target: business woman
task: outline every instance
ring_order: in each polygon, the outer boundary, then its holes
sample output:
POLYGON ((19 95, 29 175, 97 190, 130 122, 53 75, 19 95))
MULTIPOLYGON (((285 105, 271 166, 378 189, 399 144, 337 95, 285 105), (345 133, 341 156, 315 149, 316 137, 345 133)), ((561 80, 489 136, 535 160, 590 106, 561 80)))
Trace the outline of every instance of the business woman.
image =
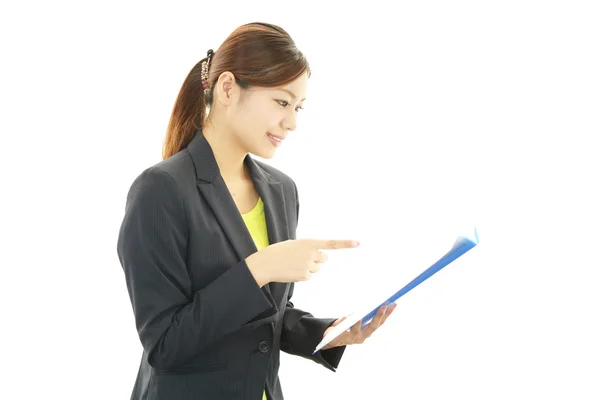
POLYGON ((283 172, 253 158, 250 153, 269 160, 296 125, 297 114, 305 99, 310 68, 306 60, 286 31, 276 25, 253 23, 238 27, 215 52, 208 50, 207 57, 193 67, 183 84, 173 109, 164 145, 163 161, 144 170, 134 181, 127 196, 126 208, 118 239, 118 254, 123 269, 143 352, 131 399, 159 400, 236 399, 284 399, 278 376, 280 350, 309 359, 335 372, 347 345, 364 342, 385 320, 393 309, 380 311, 374 320, 362 331, 359 323, 313 356, 312 351, 328 331, 344 319, 318 318, 295 307, 291 300, 295 283, 309 279, 327 259, 325 250, 354 248, 359 244, 351 240, 296 239, 299 207, 297 188, 293 180, 283 172))

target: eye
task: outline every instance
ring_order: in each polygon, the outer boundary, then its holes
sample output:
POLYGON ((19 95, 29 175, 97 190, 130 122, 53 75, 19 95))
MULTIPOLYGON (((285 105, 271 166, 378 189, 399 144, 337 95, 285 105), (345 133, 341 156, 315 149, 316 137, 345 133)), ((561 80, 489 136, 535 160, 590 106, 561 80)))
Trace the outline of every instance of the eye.
MULTIPOLYGON (((283 100, 276 100, 284 109, 286 107, 290 104, 287 101, 283 100)), ((304 109, 301 107, 297 107, 296 110, 296 112, 304 109)))

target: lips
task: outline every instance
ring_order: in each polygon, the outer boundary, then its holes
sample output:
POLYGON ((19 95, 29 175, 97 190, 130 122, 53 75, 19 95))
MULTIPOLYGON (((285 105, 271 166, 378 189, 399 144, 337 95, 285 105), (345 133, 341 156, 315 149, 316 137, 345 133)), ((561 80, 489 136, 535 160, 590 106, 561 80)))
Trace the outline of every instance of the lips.
POLYGON ((281 141, 285 139, 285 137, 281 136, 279 136, 272 134, 268 132, 267 134, 272 137, 281 141))
POLYGON ((278 148, 282 143, 284 138, 267 133, 267 136, 274 147, 278 148))

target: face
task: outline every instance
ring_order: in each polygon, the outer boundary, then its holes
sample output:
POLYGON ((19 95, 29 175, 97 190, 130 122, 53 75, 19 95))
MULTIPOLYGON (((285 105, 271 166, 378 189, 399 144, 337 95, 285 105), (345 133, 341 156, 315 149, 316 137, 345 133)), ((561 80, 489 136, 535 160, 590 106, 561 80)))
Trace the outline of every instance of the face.
POLYGON ((285 139, 290 132, 296 129, 297 118, 306 97, 308 78, 307 74, 303 74, 294 81, 280 87, 268 88, 252 87, 243 91, 238 87, 235 91, 238 95, 237 101, 233 100, 227 111, 228 119, 233 137, 245 151, 265 159, 273 157, 278 147, 285 144, 285 139))

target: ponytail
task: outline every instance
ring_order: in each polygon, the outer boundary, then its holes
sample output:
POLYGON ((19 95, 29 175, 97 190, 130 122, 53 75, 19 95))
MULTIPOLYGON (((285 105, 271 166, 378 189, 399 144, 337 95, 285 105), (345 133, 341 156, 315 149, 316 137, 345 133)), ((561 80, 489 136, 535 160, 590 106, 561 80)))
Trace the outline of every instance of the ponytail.
POLYGON ((193 138, 196 132, 202 127, 206 114, 206 109, 207 105, 205 92, 202 82, 202 63, 208 59, 206 58, 197 63, 189 73, 183 83, 174 105, 169 122, 163 147, 163 160, 168 158, 186 148, 193 138))

